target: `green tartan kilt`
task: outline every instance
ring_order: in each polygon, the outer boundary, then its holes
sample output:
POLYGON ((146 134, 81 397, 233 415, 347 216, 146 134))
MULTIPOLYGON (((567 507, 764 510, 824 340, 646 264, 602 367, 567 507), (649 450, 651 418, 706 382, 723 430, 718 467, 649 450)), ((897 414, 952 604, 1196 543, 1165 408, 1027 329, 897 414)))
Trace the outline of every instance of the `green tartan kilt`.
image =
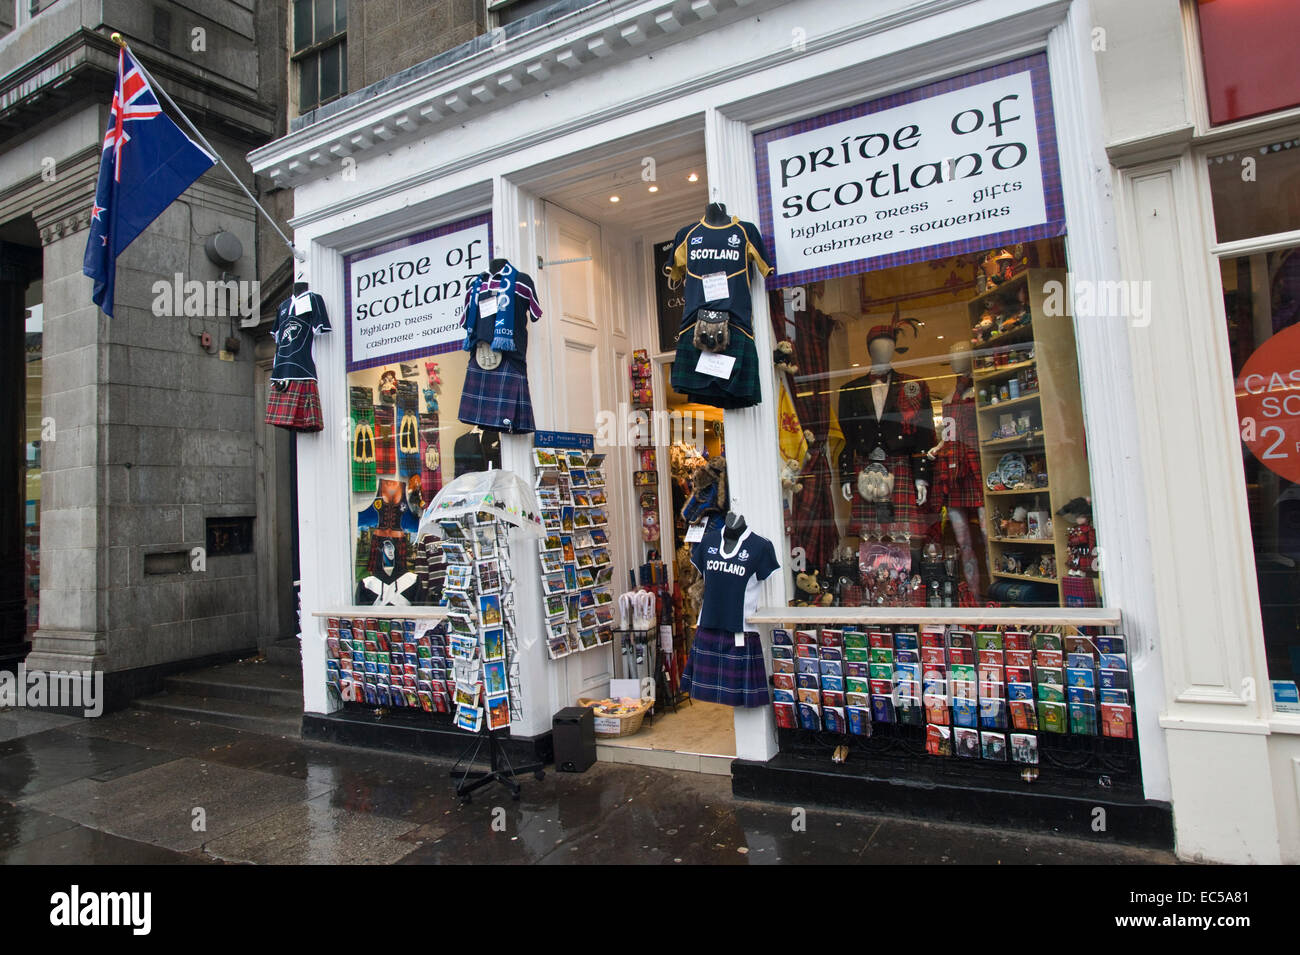
POLYGON ((698 372, 696 368, 701 352, 693 343, 695 323, 691 322, 680 330, 671 377, 672 386, 676 391, 702 403, 726 409, 736 409, 757 405, 760 401, 759 363, 752 333, 733 321, 730 325, 729 345, 721 354, 735 358, 730 379, 723 379, 698 372))

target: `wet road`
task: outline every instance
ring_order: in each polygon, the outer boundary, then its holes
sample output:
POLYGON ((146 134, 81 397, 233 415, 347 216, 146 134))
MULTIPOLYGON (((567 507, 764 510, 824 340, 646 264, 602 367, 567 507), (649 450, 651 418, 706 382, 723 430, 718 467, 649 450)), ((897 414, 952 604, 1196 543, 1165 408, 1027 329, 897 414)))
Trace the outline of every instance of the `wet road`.
POLYGON ((732 864, 821 863, 1080 863, 1103 864, 1174 863, 1172 853, 1001 831, 809 808, 801 830, 790 807, 734 799, 728 778, 602 763, 583 774, 548 774, 540 784, 527 776, 519 803, 498 787, 486 789, 465 806, 454 797, 445 762, 273 737, 136 710, 85 720, 23 710, 0 711, 0 862, 14 864, 229 863, 559 863, 732 864))

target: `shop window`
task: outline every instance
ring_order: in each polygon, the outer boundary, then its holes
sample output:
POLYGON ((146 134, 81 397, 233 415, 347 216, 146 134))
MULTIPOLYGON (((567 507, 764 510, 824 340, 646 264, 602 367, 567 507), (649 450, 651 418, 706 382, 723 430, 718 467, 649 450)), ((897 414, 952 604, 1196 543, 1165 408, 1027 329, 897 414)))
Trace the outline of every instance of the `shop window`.
POLYGON ((1295 39, 1300 33, 1300 5, 1291 0, 1198 0, 1197 10, 1205 80, 1211 123, 1216 125, 1300 105, 1300 73, 1294 69, 1295 39))
POLYGON ((293 62, 298 74, 298 109, 301 114, 347 93, 347 0, 295 0, 293 7, 293 62))
POLYGON ((778 443, 784 464, 786 521, 796 574, 790 583, 795 602, 847 606, 1096 606, 1101 602, 1099 550, 1091 522, 1090 485, 1073 320, 1065 307, 1066 269, 1063 239, 1054 238, 792 286, 770 293, 775 340, 791 342, 794 372, 778 371, 778 443))
POLYGON ((467 353, 456 351, 354 371, 347 376, 350 416, 352 515, 355 550, 355 581, 357 603, 365 605, 382 602, 436 604, 441 595, 442 569, 417 542, 418 522, 424 508, 444 485, 461 474, 501 467, 499 434, 472 428, 457 421, 461 387, 467 371, 467 353), (374 587, 388 587, 381 595, 374 587))
POLYGON ((1300 230, 1300 135, 1287 135, 1209 156, 1207 161, 1217 240, 1221 242, 1236 241, 1252 237, 1300 230))
MULTIPOLYGON (((430 605, 440 601, 445 569, 432 535, 417 543, 420 516, 444 486, 463 474, 501 468, 501 432, 470 426, 458 420, 469 355, 464 349, 463 304, 470 281, 488 266, 492 242, 488 215, 479 215, 351 254, 345 259, 346 313, 342 331, 347 340, 347 394, 351 505, 354 553, 352 588, 357 604, 381 606, 430 605)), ((515 334, 526 345, 526 330, 515 334)))
POLYGON ((1267 662, 1276 707, 1300 713, 1295 701, 1297 676, 1300 672, 1300 246, 1220 260, 1228 340, 1234 378, 1248 504, 1267 662))

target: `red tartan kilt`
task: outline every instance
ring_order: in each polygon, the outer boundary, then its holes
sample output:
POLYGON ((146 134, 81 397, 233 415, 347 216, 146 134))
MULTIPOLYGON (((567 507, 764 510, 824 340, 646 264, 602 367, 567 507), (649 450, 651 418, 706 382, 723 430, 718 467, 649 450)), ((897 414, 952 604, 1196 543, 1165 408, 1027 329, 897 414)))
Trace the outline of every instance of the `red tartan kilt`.
POLYGON ((978 455, 974 448, 963 444, 953 445, 949 454, 949 447, 942 448, 934 463, 934 482, 933 495, 935 505, 959 508, 978 508, 984 506, 983 483, 978 455), (954 468, 949 467, 955 458, 958 466, 954 468))
POLYGON ((865 525, 867 530, 873 533, 880 531, 887 534, 902 533, 919 536, 924 532, 927 517, 916 504, 916 492, 909 454, 890 454, 882 462, 894 477, 891 499, 894 507, 892 520, 881 525, 877 520, 876 505, 863 499, 857 489, 857 475, 852 478, 853 492, 851 519, 849 533, 861 536, 865 525))
POLYGON ((316 380, 289 380, 286 391, 278 391, 273 385, 270 390, 265 420, 267 424, 305 432, 318 432, 323 430, 323 419, 316 380))

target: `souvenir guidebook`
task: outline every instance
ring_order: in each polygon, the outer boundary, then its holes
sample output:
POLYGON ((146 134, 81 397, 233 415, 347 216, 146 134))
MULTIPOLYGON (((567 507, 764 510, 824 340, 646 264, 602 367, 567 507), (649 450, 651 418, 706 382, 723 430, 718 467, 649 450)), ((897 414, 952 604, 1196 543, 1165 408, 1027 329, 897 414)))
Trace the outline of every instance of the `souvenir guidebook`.
POLYGON ((1037 736, 1031 733, 1011 733, 1010 738, 1011 761, 1029 765, 1038 765, 1038 747, 1037 736))
POLYGON ((981 740, 981 754, 984 759, 989 760, 1003 762, 1007 761, 1007 751, 1005 734, 997 732, 982 732, 980 736, 981 740))

